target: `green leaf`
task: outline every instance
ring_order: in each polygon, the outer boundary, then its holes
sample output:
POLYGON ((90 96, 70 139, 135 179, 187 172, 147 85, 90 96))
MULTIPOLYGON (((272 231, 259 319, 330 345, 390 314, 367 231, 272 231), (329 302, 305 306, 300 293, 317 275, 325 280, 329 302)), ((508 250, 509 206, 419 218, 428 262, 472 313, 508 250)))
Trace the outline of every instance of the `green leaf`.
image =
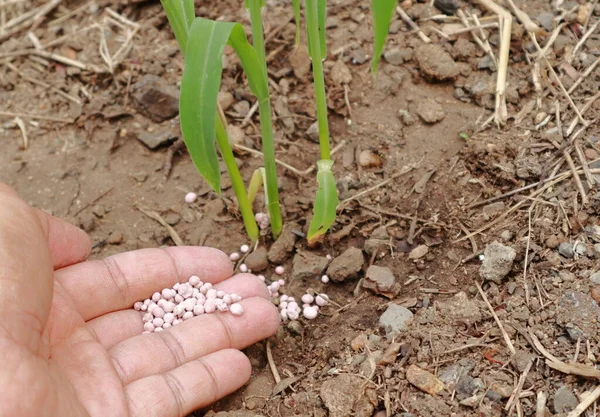
POLYGON ((314 214, 310 224, 307 237, 309 245, 315 243, 331 226, 335 220, 337 206, 339 202, 334 175, 332 171, 333 160, 321 160, 317 162, 318 169, 317 180, 319 187, 316 194, 313 212, 314 214))
POLYGON ((234 49, 240 60, 242 67, 247 77, 249 87, 253 94, 259 99, 268 99, 269 95, 267 78, 264 73, 262 64, 255 49, 248 41, 244 28, 241 24, 235 24, 232 29, 230 34, 228 44, 234 49))
POLYGON ((255 1, 260 1, 260 6, 261 8, 265 6, 265 0, 244 0, 245 8, 248 9, 250 8, 250 2, 255 1))
POLYGON ((300 42, 300 31, 301 7, 300 0, 292 0, 293 9, 296 28, 296 35, 295 42, 296 46, 298 46, 300 42))
POLYGON ((195 11, 194 0, 180 0, 182 4, 182 9, 185 21, 188 29, 190 28, 196 16, 195 15, 195 11))
POLYGON ((372 16, 373 20, 374 42, 374 52, 371 67, 371 71, 374 75, 377 71, 378 67, 385 44, 387 40, 390 24, 396 8, 398 0, 371 0, 372 16))
POLYGON ((181 85, 180 106, 180 120, 183 137, 196 168, 207 182, 216 192, 220 194, 220 172, 215 144, 215 121, 217 113, 217 100, 222 74, 222 56, 234 23, 217 22, 197 17, 191 25, 185 55, 185 62, 181 85))
POLYGON ((168 20, 182 53, 185 53, 188 39, 188 25, 185 17, 181 0, 160 0, 167 16, 168 20))
MULTIPOLYGON (((317 24, 319 35, 320 57, 321 61, 325 59, 327 54, 325 25, 326 23, 326 0, 305 0, 305 8, 311 8, 316 7, 317 15, 317 24)), ((310 36, 311 38, 311 32, 310 28, 307 32, 309 52, 310 57, 314 62, 316 55, 312 50, 310 36)), ((307 21, 307 25, 315 24, 308 18, 308 12, 306 17, 307 21)))

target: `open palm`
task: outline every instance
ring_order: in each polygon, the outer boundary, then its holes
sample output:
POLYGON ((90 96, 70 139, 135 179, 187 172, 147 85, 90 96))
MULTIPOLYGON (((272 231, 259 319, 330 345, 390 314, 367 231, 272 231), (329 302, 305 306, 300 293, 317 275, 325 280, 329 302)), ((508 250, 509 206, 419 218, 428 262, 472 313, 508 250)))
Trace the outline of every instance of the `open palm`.
POLYGON ((227 255, 211 248, 185 247, 140 250, 112 256, 102 261, 86 261, 90 248, 88 237, 79 229, 30 207, 7 187, 0 183, 0 361, 0 416, 62 416, 168 417, 183 416, 240 388, 250 377, 250 361, 238 350, 275 333, 280 322, 276 309, 268 300, 268 291, 262 282, 252 275, 232 275, 232 267, 227 255), (244 315, 238 316, 220 313, 197 316, 163 332, 143 335, 140 313, 130 308, 134 302, 148 297, 155 291, 186 280, 193 274, 227 292, 235 292, 243 296, 244 315))

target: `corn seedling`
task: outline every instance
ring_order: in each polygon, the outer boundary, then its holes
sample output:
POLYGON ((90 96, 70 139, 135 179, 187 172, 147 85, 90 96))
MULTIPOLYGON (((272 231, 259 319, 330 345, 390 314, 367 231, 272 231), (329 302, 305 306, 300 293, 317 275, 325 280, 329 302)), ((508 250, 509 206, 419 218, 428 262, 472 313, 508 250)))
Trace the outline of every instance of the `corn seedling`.
MULTIPOLYGON (((282 226, 278 192, 274 149, 272 115, 268 83, 263 27, 261 14, 265 0, 245 0, 245 7, 249 10, 253 40, 253 46, 248 42, 244 29, 239 23, 218 22, 195 16, 193 0, 161 0, 167 17, 185 59, 181 88, 180 107, 181 126, 184 139, 196 168, 215 192, 220 193, 220 174, 217 151, 217 145, 229 173, 248 235, 254 242, 258 237, 259 233, 252 209, 252 203, 260 188, 264 185, 266 202, 274 238, 280 234, 282 226), (247 192, 242 178, 237 167, 227 133, 227 122, 217 102, 222 73, 222 55, 226 45, 231 46, 238 56, 248 80, 249 88, 258 100, 264 161, 264 167, 254 173, 247 192)), ((339 201, 332 166, 323 65, 326 54, 325 22, 326 18, 326 0, 305 0, 306 29, 309 53, 312 63, 319 132, 320 154, 317 177, 318 187, 315 199, 313 216, 307 235, 309 244, 316 242, 324 235, 334 222, 339 201)), ((390 23, 398 0, 372 0, 374 35, 374 55, 371 68, 375 74, 386 40, 390 23)), ((300 0, 292 0, 294 15, 296 22, 296 45, 300 40, 300 0)))

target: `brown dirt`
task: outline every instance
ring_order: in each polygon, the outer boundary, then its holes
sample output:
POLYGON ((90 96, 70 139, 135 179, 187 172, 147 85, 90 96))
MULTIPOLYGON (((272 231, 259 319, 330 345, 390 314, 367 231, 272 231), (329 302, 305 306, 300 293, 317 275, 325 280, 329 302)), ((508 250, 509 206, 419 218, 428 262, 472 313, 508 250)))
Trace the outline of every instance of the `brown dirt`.
MULTIPOLYGON (((530 355, 543 359, 530 334, 565 363, 576 357, 579 363, 595 366, 600 337, 569 305, 589 309, 592 323, 598 322, 598 284, 592 274, 598 270, 598 196, 595 189, 586 190, 591 203, 583 207, 572 179, 565 179, 530 201, 521 193, 499 199, 500 203, 470 207, 476 202, 549 178, 569 141, 557 133, 555 119, 535 127, 556 109, 551 103, 559 100, 563 127, 575 116, 549 74, 542 70, 542 108, 528 107, 536 97, 526 52, 532 45, 516 21, 511 47, 508 96, 510 117, 527 108, 518 124, 512 118, 507 129, 475 132, 493 109, 496 72, 478 68, 485 56, 466 33, 447 42, 431 28, 443 26, 424 18, 439 13, 424 3, 405 1, 404 6, 432 40, 455 59, 461 74, 454 80, 436 84, 422 75, 415 54, 423 42, 403 25, 390 36, 388 50, 398 47, 409 53, 399 62, 383 59, 378 79, 370 77, 367 61, 357 66, 354 61, 370 51, 370 20, 367 1, 336 0, 329 5, 327 80, 333 145, 346 141, 336 157, 335 173, 342 201, 378 184, 411 164, 415 169, 354 201, 345 203, 327 241, 313 253, 337 257, 349 247, 366 248, 376 229, 385 225, 384 243, 366 263, 390 268, 401 291, 393 300, 361 289, 359 277, 325 285, 316 279, 292 279, 292 254, 286 262, 287 294, 299 296, 309 288, 328 293, 340 308, 330 304, 316 320, 284 325, 271 341, 275 363, 283 378, 300 377, 272 396, 275 383, 266 362, 264 342, 247 349, 255 370, 249 385, 209 408, 207 416, 344 416, 332 399, 347 392, 355 415, 442 416, 500 416, 530 355), (512 356, 474 283, 479 280, 480 253, 494 239, 516 250, 514 266, 501 283, 484 282, 483 288, 518 352, 512 356), (377 322, 390 303, 400 304, 415 313, 412 324, 391 341, 377 322), (429 371, 447 385, 437 396, 421 392, 405 378, 411 364, 429 371), (423 123, 418 114, 430 98, 441 105, 446 116, 439 122, 423 123), (336 83, 335 62, 342 61, 352 74, 349 90, 350 113, 344 99, 344 87, 336 83), (378 166, 365 167, 358 165, 361 152, 370 151, 378 166), (409 254, 418 245, 428 245, 428 253, 414 260, 409 254), (496 220, 497 224, 466 240, 464 235, 496 220), (408 112, 415 122, 410 125, 400 113, 408 112), (529 273, 522 278, 526 251, 529 273), (575 256, 563 256, 574 245, 575 256), (502 217, 514 204, 520 208, 502 217), (342 375, 358 375, 358 382, 342 375), (559 256, 558 243, 566 244, 559 256)), ((186 244, 215 246, 229 253, 245 242, 243 229, 226 176, 223 200, 214 195, 196 172, 187 152, 176 152, 169 178, 163 174, 167 147, 150 150, 137 139, 142 134, 167 130, 179 137, 177 117, 158 124, 140 113, 132 98, 132 87, 146 74, 155 74, 174 87, 181 77, 182 60, 158 2, 100 2, 97 9, 85 8, 58 27, 49 22, 84 4, 80 2, 63 3, 34 31, 43 44, 105 18, 107 6, 141 25, 132 49, 112 74, 79 69, 44 58, 11 53, 31 46, 23 31, 0 45, 0 110, 73 119, 73 123, 25 120, 30 145, 23 150, 21 133, 13 118, 4 118, 0 133, 4 146, 0 158, 0 181, 10 184, 33 205, 85 228, 92 238, 94 259, 127 250, 174 244, 164 227, 139 212, 138 207, 156 211, 169 221, 186 244), (13 68, 76 98, 81 104, 19 77, 13 68), (187 206, 182 199, 187 190, 199 193, 199 202, 187 206)), ((318 146, 304 133, 314 121, 312 85, 294 51, 290 7, 277 0, 265 12, 269 51, 278 51, 271 60, 278 158, 303 171, 318 159, 318 146)), ((517 407, 525 415, 535 415, 536 395, 546 393, 550 412, 557 414, 575 391, 577 402, 591 385, 584 379, 553 370, 537 359, 528 374, 517 407)), ((575 12, 567 16, 568 24, 548 56, 567 88, 597 58, 600 41, 594 34, 570 61, 567 53, 577 42, 582 30, 575 12)), ((298 221, 298 229, 304 231, 316 185, 313 175, 299 176, 279 167, 281 191, 286 222, 298 221)), ((59 43, 51 51, 102 68, 97 32, 89 31, 59 43)), ((248 22, 237 2, 197 2, 198 14, 248 22)), ((236 103, 250 97, 233 57, 228 56, 222 91, 233 93, 236 103)), ((577 139, 589 161, 597 159, 598 124, 593 124, 577 139)), ((599 73, 594 70, 572 96, 580 107, 597 92, 599 73)), ((517 2, 532 18, 552 10, 547 1, 517 2)), ((260 149, 256 115, 244 129, 244 144, 260 149)), ((243 176, 248 180, 261 159, 240 155, 243 176)), ((123 42, 114 26, 105 26, 112 54, 123 42)), ((599 105, 593 104, 585 116, 589 122, 596 120, 599 105)), ((240 125, 243 118, 229 110, 231 124, 240 125)), ((492 47, 497 54, 497 31, 489 31, 492 47)), ((307 251, 305 242, 299 239, 295 251, 307 251)), ((598 6, 587 27, 597 23, 598 6)), ((569 171, 563 160, 557 172, 569 171)), ((568 146, 577 166, 577 154, 568 146)))

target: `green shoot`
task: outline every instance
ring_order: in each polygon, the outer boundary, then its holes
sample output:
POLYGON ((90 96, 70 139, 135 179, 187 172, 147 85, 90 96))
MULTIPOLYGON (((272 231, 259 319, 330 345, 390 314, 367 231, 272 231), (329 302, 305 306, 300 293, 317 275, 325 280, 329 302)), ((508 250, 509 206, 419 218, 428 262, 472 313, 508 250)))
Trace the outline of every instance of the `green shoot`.
POLYGON ((307 238, 309 245, 313 244, 323 236, 335 221, 337 206, 339 202, 335 180, 332 170, 333 163, 331 156, 327 111, 326 95, 323 68, 323 61, 326 55, 325 36, 325 0, 305 0, 305 8, 307 31, 307 36, 309 44, 309 52, 312 62, 317 111, 321 160, 317 162, 318 169, 317 178, 319 186, 316 196, 313 211, 313 218, 309 226, 307 238))
POLYGON ((371 73, 376 74, 383 50, 388 37, 389 27, 395 11, 398 1, 399 0, 372 0, 371 5, 373 22, 374 40, 374 51, 371 66, 371 73))
MULTIPOLYGON (((247 234, 253 242, 258 239, 259 233, 252 209, 252 205, 247 194, 228 139, 226 119, 217 101, 214 88, 204 88, 197 80, 208 80, 217 78, 216 89, 217 95, 222 70, 221 65, 221 55, 215 60, 211 62, 202 57, 202 53, 207 54, 215 52, 209 47, 199 50, 193 46, 189 47, 188 40, 196 46, 203 37, 202 25, 209 27, 206 23, 198 22, 194 25, 194 0, 162 0, 163 6, 182 52, 186 56, 184 74, 188 74, 185 86, 182 80, 182 93, 180 99, 180 108, 182 131, 184 135, 184 140, 196 167, 215 191, 220 192, 220 173, 214 143, 215 137, 232 182, 232 187, 236 195, 247 234), (197 107, 197 99, 202 96, 204 100, 197 107), (210 73, 195 72, 201 70, 206 71, 210 69, 210 73), (202 128, 198 129, 198 122, 200 120, 202 128), (218 66, 210 66, 216 62, 218 66), (215 174, 215 161, 217 170, 215 174), (209 162, 205 166, 204 161, 209 162)), ((229 38, 238 54, 245 70, 258 66, 256 54, 247 41, 243 28, 230 28, 229 38)), ((248 79, 251 91, 264 93, 266 84, 259 75, 248 79)), ((225 45, 217 45, 217 49, 223 50, 225 45)), ((220 33, 223 39, 224 34, 220 33)))
POLYGON ((263 184, 263 180, 265 176, 264 168, 259 168, 254 171, 249 184, 248 189, 248 197, 252 205, 259 191, 263 184))
POLYGON ((267 207, 271 223, 271 229, 274 237, 277 238, 281 232, 282 228, 282 221, 280 208, 275 157, 272 115, 271 103, 268 88, 268 78, 261 10, 264 5, 264 0, 245 0, 245 5, 249 8, 250 14, 254 49, 260 63, 265 82, 265 90, 262 95, 257 94, 259 105, 260 122, 262 141, 262 149, 264 157, 264 166, 266 173, 266 179, 265 184, 267 207))

